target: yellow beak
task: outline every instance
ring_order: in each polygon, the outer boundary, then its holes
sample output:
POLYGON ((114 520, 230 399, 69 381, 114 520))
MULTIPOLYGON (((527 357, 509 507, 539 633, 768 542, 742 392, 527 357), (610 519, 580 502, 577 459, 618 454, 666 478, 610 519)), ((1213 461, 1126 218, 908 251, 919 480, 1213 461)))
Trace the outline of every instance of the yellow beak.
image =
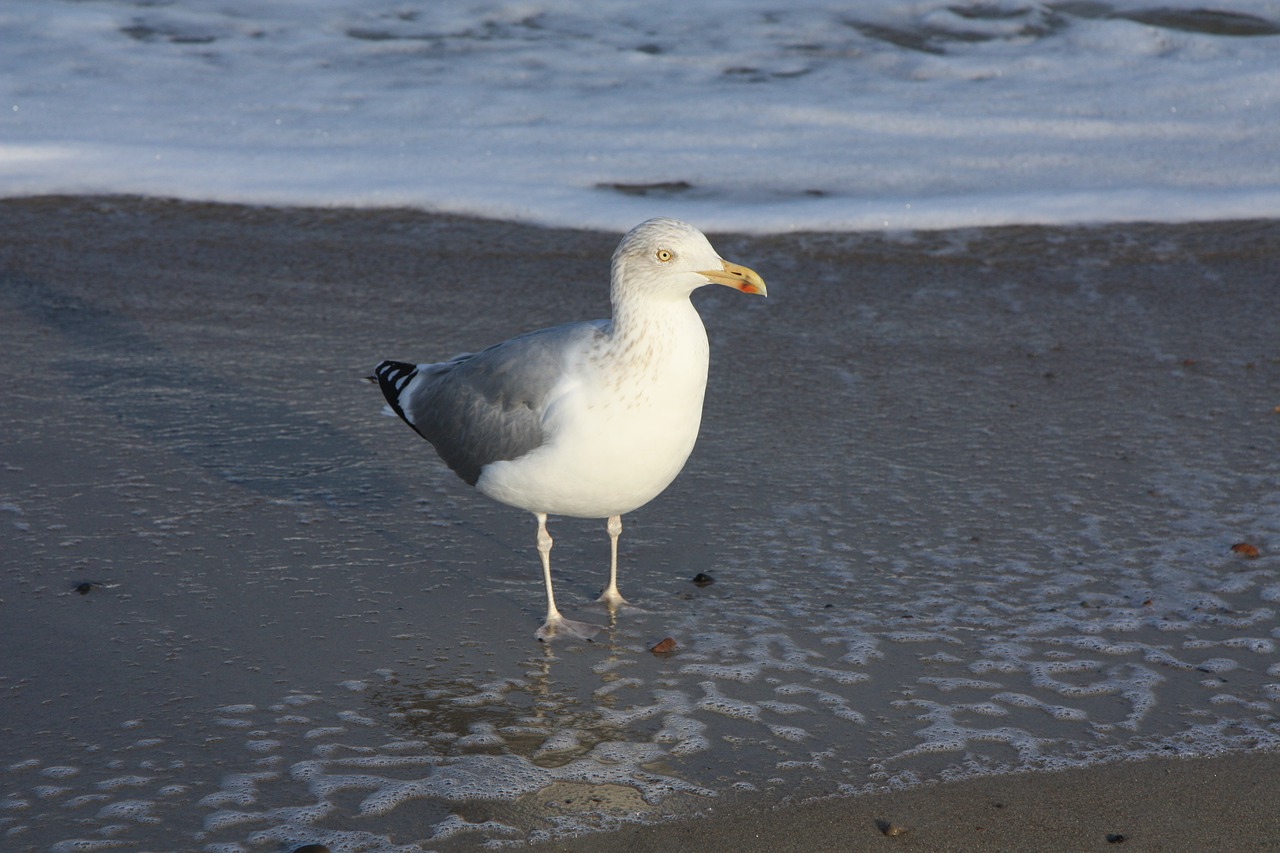
POLYGON ((754 271, 746 267, 722 260, 722 270, 702 271, 698 273, 714 283, 729 286, 746 293, 767 296, 767 290, 763 279, 754 271))

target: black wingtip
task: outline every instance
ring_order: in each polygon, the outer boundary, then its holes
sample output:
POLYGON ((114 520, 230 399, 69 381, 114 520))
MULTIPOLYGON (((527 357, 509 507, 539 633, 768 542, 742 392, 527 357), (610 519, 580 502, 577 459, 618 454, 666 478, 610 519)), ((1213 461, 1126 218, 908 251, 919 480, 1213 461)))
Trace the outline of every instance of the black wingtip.
POLYGON ((412 426, 412 422, 407 418, 400 404, 400 395, 417 374, 417 365, 388 360, 380 363, 375 370, 376 379, 387 402, 391 407, 404 421, 412 426))

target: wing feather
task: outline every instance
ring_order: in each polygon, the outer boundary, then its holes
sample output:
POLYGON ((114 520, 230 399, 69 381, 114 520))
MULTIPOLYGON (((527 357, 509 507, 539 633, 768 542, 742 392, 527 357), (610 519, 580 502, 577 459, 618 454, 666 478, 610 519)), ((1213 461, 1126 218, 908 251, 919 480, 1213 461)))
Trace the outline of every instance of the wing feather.
POLYGON ((474 354, 459 355, 446 362, 419 366, 417 377, 405 386, 399 400, 406 420, 431 443, 448 466, 470 484, 475 485, 484 466, 496 461, 517 459, 545 443, 544 417, 565 379, 566 368, 600 336, 606 333, 608 320, 567 324, 522 335, 474 354))

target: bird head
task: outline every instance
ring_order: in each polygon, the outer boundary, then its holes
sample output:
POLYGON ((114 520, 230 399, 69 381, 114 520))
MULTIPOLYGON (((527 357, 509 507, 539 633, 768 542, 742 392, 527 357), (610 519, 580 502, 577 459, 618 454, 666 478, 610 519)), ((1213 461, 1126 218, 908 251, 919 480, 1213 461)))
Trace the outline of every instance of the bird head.
POLYGON ((647 293, 686 297, 694 290, 706 284, 722 284, 750 294, 767 295, 765 283, 757 273, 746 267, 723 260, 699 230, 683 222, 669 218, 654 218, 637 225, 622 238, 612 258, 612 279, 616 298, 620 287, 640 289, 647 293))

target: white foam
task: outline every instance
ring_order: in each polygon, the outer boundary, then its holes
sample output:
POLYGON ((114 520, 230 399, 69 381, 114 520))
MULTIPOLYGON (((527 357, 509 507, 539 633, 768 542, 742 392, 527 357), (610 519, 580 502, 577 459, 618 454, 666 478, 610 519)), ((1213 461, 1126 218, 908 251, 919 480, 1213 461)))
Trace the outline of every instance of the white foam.
POLYGON ((119 801, 103 806, 97 814, 97 818, 122 819, 138 823, 154 824, 161 821, 153 812, 156 803, 149 800, 134 799, 119 801))
POLYGON ((810 737, 809 732, 800 727, 773 724, 769 724, 768 728, 771 735, 779 740, 796 742, 804 740, 810 737))
POLYGON ((760 717, 760 707, 752 703, 733 699, 724 695, 714 681, 704 681, 699 683, 705 694, 704 698, 697 703, 697 709, 713 712, 729 717, 757 721, 760 717))
POLYGON ((486 835, 492 833, 502 836, 520 835, 520 830, 493 820, 474 823, 467 821, 456 815, 450 815, 434 827, 434 831, 431 837, 432 842, 449 838, 464 833, 482 833, 486 835))
MULTIPOLYGON (((548 223, 622 229, 660 209, 714 229, 911 228, 1037 222, 1274 216, 1280 213, 1280 184, 1274 140, 1280 137, 1280 103, 1273 86, 1273 39, 1211 35, 1070 10, 1023 6, 970 16, 947 4, 870 0, 855 8, 718 0, 696 5, 667 0, 640 9, 617 0, 585 7, 562 0, 529 4, 462 3, 405 10, 394 2, 253 3, 71 4, 8 0, 10 82, 0 93, 0 192, 8 196, 53 192, 127 192, 256 203, 402 205, 548 223), (208 68, 217 66, 219 87, 207 87, 208 68)), ((1229 11, 1280 19, 1270 0, 1232 0, 1229 11)), ((1115 0, 1115 9, 1140 9, 1140 0, 1115 0)))
POLYGON ((409 782, 393 782, 383 779, 379 788, 361 803, 360 813, 366 815, 383 815, 409 800, 426 798, 459 801, 477 799, 512 799, 522 794, 534 792, 546 786, 553 778, 551 772, 509 756, 490 756, 476 755, 436 768, 429 777, 409 782))
POLYGON ((282 743, 276 739, 256 739, 245 742, 245 747, 248 751, 263 754, 272 752, 278 748, 282 743))
POLYGON ((836 718, 855 723, 862 724, 866 722, 864 715, 850 707, 847 700, 840 695, 809 686, 794 684, 788 684, 775 687, 775 692, 779 695, 799 695, 806 694, 814 696, 819 706, 828 709, 836 718))
POLYGON ((217 724, 227 728, 240 729, 246 729, 252 726, 252 721, 236 718, 226 718, 217 720, 217 724))
POLYGON ((1025 694, 1002 692, 993 696, 993 701, 1023 708, 1029 708, 1041 710, 1055 719, 1066 720, 1085 721, 1088 717, 1087 713, 1080 709, 1059 705, 1050 704, 1025 694))
POLYGON ((97 782, 94 786, 100 790, 109 791, 125 787, 141 787, 149 785, 153 782, 155 777, 151 776, 129 775, 107 779, 97 782))
POLYGON ((1225 658, 1213 658, 1201 662, 1198 666, 1200 670, 1213 673, 1229 672, 1239 668, 1238 662, 1225 658))
POLYGON ((332 737, 343 733, 347 731, 346 727, 338 726, 321 726, 307 731, 304 736, 308 739, 315 740, 332 737))
POLYGON ((663 717, 663 726, 654 736, 654 742, 658 744, 671 744, 669 752, 674 756, 681 756, 703 751, 711 747, 710 741, 705 734, 708 726, 703 722, 683 714, 673 713, 663 717))
POLYGON ((581 746, 581 741, 577 732, 572 730, 555 732, 543 742, 536 751, 540 754, 567 752, 577 752, 581 746))
POLYGON ((204 826, 206 832, 213 833, 222 832, 242 826, 261 822, 263 815, 258 813, 226 810, 219 810, 205 817, 204 826))
POLYGON ((496 728, 492 723, 484 722, 478 722, 471 725, 469 734, 457 739, 456 743, 459 747, 468 748, 499 746, 504 744, 504 738, 496 732, 496 728))
POLYGON ((131 744, 131 748, 136 749, 147 749, 164 744, 166 739, 158 737, 140 738, 131 744))
POLYGON ((52 778, 61 779, 72 777, 78 775, 82 772, 81 768, 67 765, 56 765, 43 768, 40 772, 40 775, 52 778))
POLYGON ((49 847, 50 853, 97 853, 97 851, 120 849, 129 846, 128 842, 116 840, 69 839, 57 842, 49 847))
POLYGON ((260 783, 275 780, 279 775, 273 772, 256 772, 252 773, 232 773, 223 778, 220 790, 205 796, 199 801, 200 805, 208 807, 220 807, 228 805, 246 806, 254 804, 257 799, 257 788, 260 783))
POLYGON ((69 799, 62 804, 64 808, 71 809, 77 809, 110 801, 113 798, 108 794, 84 794, 69 799))
POLYGON ((33 793, 40 799, 49 799, 61 796, 72 789, 65 786, 39 785, 32 789, 33 793))
POLYGON ((958 690, 985 690, 996 689, 1000 687, 999 683, 990 681, 965 678, 924 677, 919 679, 920 683, 933 685, 943 692, 950 692, 958 690))
POLYGON ((1229 638, 1221 643, 1228 648, 1241 648, 1256 654, 1274 654, 1276 650, 1276 644, 1272 639, 1252 637, 1229 638))

